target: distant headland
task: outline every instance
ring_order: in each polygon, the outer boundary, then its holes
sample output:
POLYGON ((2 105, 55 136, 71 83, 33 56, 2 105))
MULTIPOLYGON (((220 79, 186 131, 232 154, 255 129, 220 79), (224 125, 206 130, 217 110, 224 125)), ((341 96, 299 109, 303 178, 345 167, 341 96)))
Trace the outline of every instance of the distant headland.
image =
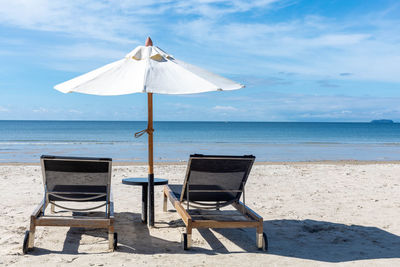
POLYGON ((369 123, 380 123, 391 124, 395 122, 393 120, 385 119, 381 119, 379 120, 373 120, 369 123))

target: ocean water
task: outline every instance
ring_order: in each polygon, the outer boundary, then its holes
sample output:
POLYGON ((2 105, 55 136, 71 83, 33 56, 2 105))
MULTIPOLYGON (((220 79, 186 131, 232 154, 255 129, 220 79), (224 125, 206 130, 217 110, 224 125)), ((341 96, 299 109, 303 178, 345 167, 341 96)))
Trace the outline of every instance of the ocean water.
MULTIPOLYGON (((258 161, 303 161, 326 160, 400 160, 400 124, 344 123, 311 123, 283 122, 155 122, 154 143, 155 141, 154 154, 155 161, 186 161, 189 155, 194 153, 235 155, 246 154, 252 154, 256 156, 258 161)), ((116 161, 130 161, 145 162, 147 158, 147 135, 134 139, 134 133, 146 128, 147 122, 113 121, 0 121, 0 162, 38 162, 41 154, 111 157, 116 161)))

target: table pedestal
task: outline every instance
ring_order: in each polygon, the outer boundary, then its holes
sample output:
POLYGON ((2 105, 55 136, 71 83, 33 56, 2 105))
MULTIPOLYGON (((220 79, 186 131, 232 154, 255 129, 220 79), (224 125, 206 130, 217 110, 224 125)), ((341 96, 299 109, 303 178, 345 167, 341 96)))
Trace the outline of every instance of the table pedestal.
POLYGON ((145 223, 149 222, 149 226, 154 226, 154 186, 168 184, 168 180, 166 179, 154 178, 154 182, 153 187, 149 186, 149 180, 146 178, 126 178, 121 180, 123 184, 138 186, 142 186, 142 209, 141 220, 144 224, 145 223), (153 201, 149 201, 150 197, 152 197, 153 201))
POLYGON ((148 198, 148 186, 146 185, 142 185, 142 212, 141 217, 142 223, 147 223, 147 216, 148 198))

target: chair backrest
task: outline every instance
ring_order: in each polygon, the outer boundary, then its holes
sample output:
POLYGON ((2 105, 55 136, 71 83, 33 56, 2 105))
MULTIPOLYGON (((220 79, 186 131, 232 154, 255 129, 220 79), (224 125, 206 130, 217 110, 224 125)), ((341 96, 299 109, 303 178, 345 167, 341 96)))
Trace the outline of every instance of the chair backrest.
POLYGON ((71 157, 42 155, 41 160, 42 170, 46 196, 47 201, 109 201, 111 179, 112 159, 108 158, 71 157))
POLYGON ((187 201, 189 197, 189 202, 200 204, 207 202, 214 202, 218 203, 222 206, 226 203, 231 203, 240 199, 242 193, 252 166, 255 160, 255 156, 250 155, 240 156, 225 156, 207 155, 195 154, 190 156, 188 163, 187 171, 180 199, 180 201, 187 201))

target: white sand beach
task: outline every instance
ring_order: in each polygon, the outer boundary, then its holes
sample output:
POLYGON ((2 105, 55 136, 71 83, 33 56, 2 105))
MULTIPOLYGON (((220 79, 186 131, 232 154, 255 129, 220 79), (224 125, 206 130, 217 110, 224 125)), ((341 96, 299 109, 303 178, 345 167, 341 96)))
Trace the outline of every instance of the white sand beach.
MULTIPOLYGON (((193 249, 184 252, 179 241, 184 225, 170 203, 168 213, 162 212, 162 186, 156 187, 156 223, 154 228, 149 229, 140 221, 141 205, 141 188, 121 184, 121 179, 128 177, 146 177, 147 168, 145 164, 113 166, 112 188, 114 195, 116 218, 116 230, 119 235, 119 249, 111 253, 107 251, 106 230, 87 230, 79 228, 57 227, 38 227, 35 242, 35 249, 29 255, 22 255, 21 247, 25 231, 29 224, 29 216, 43 197, 41 170, 39 165, 8 164, 0 165, 1 194, 0 227, 0 265, 11 266, 197 266, 319 266, 323 265, 380 266, 400 266, 400 162, 395 162, 318 162, 314 163, 256 163, 247 182, 246 203, 264 218, 264 229, 269 239, 269 252, 258 251, 255 244, 255 229, 222 229, 193 231, 193 249)), ((181 183, 184 177, 186 164, 157 164, 155 170, 156 176, 169 179, 170 183, 181 183)))

